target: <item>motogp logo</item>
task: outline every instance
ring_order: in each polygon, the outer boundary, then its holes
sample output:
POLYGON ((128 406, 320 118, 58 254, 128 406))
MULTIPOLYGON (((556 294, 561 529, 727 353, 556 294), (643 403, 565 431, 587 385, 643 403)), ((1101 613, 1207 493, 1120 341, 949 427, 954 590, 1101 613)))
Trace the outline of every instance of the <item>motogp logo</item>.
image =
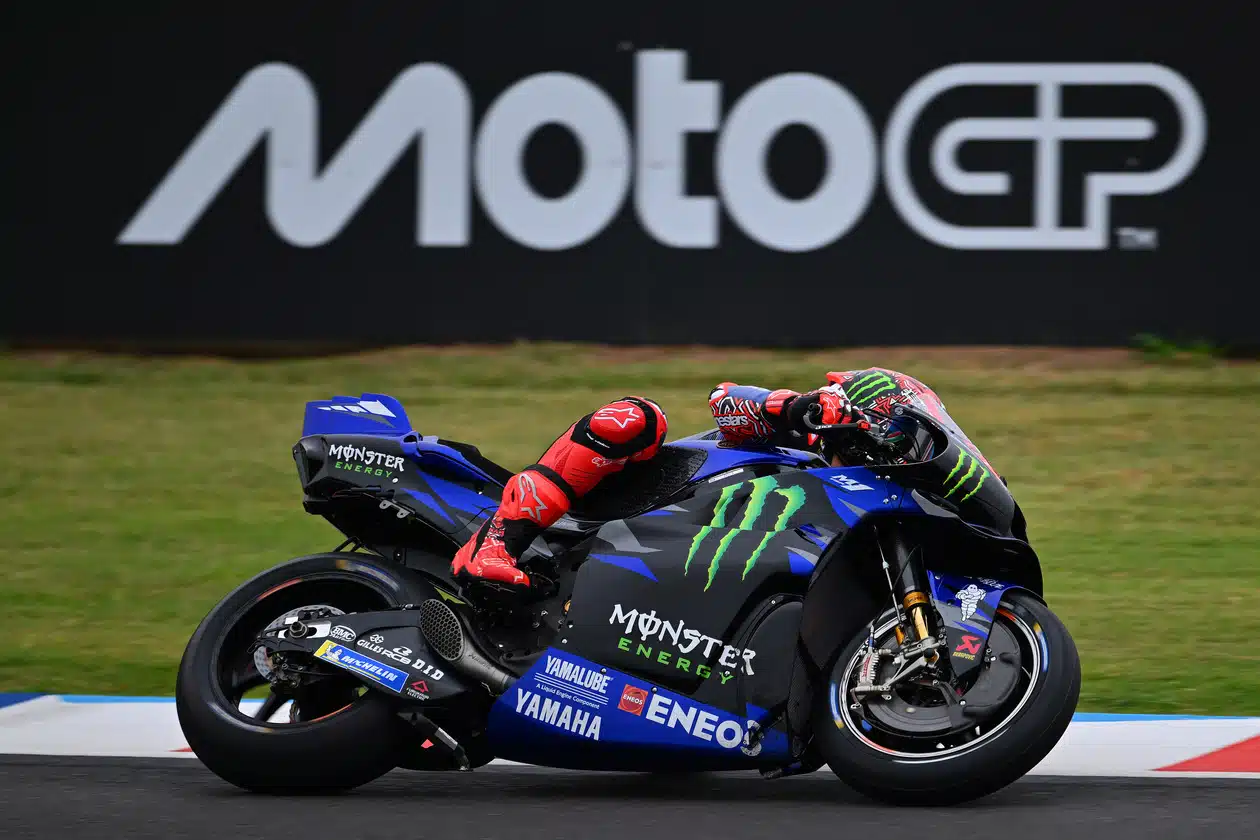
POLYGON ((180 243, 261 144, 266 146, 265 213, 276 235, 293 246, 314 248, 335 239, 408 150, 420 147, 414 242, 422 247, 466 247, 471 244, 474 192, 486 217, 506 238, 537 251, 574 249, 599 236, 622 212, 630 196, 643 233, 667 248, 719 248, 723 217, 764 248, 787 252, 820 250, 849 233, 866 216, 882 177, 890 203, 910 231, 944 248, 970 250, 1102 250, 1109 246, 1111 200, 1117 196, 1149 196, 1168 191, 1191 174, 1204 151, 1207 119, 1200 96, 1184 77, 1166 66, 1141 63, 965 63, 938 68, 911 84, 893 108, 881 143, 866 106, 845 87, 820 73, 788 72, 760 80, 724 109, 722 82, 687 79, 687 52, 649 49, 635 54, 633 134, 622 108, 602 88, 573 72, 544 72, 517 81, 490 101, 476 127, 472 92, 453 68, 430 62, 403 68, 339 148, 320 155, 320 103, 314 85, 299 68, 281 62, 258 65, 240 79, 117 237, 121 245, 170 245, 180 243), (959 116, 931 138, 930 178, 955 196, 1003 197, 1013 193, 1009 172, 963 170, 957 154, 964 145, 1023 142, 1035 148, 1031 224, 995 227, 959 224, 943 219, 925 203, 911 170, 911 140, 924 112, 945 93, 968 87, 1027 88, 1035 92, 1036 112, 1029 116, 959 116), (1066 144, 1146 140, 1173 131, 1180 139, 1170 158, 1153 170, 1085 172, 1082 226, 1065 227, 1059 217, 1066 144), (802 198, 786 197, 767 172, 767 151, 781 131, 794 124, 812 131, 826 152, 825 168, 813 192, 802 198), (565 128, 582 148, 581 172, 565 196, 539 195, 524 171, 524 148, 545 124, 565 128), (1142 117, 1065 115, 1064 91, 1072 87, 1136 87, 1159 89, 1176 108, 1176 127, 1142 117), (713 170, 717 196, 688 194, 687 135, 714 134, 713 170))

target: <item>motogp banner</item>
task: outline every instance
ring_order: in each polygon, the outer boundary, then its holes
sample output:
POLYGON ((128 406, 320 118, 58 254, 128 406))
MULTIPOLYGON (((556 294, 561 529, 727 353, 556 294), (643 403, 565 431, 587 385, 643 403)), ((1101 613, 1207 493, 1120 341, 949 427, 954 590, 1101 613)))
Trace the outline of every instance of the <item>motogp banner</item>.
POLYGON ((1139 332, 1228 344, 1258 343, 1248 305, 1259 297, 1242 269, 1252 193, 1248 107, 1238 88, 1251 55, 1227 12, 1067 1, 1052 8, 781 3, 772 9, 706 2, 619 7, 562 0, 526 6, 471 0, 462 3, 358 5, 332 9, 272 2, 241 16, 230 9, 88 8, 69 16, 24 9, 16 213, 9 225, 25 266, 14 277, 6 336, 18 343, 215 347, 266 342, 340 345, 528 339, 775 345, 983 343, 1124 344, 1139 332))

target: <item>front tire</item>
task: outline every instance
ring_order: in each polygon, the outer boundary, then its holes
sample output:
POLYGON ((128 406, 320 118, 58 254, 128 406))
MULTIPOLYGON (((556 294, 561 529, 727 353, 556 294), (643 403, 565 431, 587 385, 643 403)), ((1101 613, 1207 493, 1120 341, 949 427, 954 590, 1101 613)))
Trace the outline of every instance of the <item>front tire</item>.
POLYGON ((412 734, 396 715, 390 699, 371 689, 365 689, 351 676, 322 684, 318 692, 295 701, 300 709, 296 723, 274 723, 250 717, 238 708, 245 690, 267 684, 252 664, 246 647, 275 618, 304 605, 327 605, 346 613, 377 610, 410 602, 408 583, 395 567, 365 555, 322 554, 300 558, 270 569, 242 585, 210 611, 189 642, 179 668, 176 689, 176 706, 181 728, 193 752, 215 775, 239 787, 260 793, 319 793, 350 789, 374 780, 399 765, 412 734))
POLYGON ((1081 683, 1079 656, 1067 629, 1045 604, 1026 592, 1012 591, 1004 595, 994 627, 1019 640, 1023 680, 1006 709, 970 729, 946 738, 905 736, 884 732, 848 707, 847 678, 869 635, 862 632, 834 661, 814 703, 814 742, 837 777, 868 797, 893 804, 945 805, 959 803, 986 796, 1012 783, 1037 765, 1060 740, 1075 711, 1081 683))

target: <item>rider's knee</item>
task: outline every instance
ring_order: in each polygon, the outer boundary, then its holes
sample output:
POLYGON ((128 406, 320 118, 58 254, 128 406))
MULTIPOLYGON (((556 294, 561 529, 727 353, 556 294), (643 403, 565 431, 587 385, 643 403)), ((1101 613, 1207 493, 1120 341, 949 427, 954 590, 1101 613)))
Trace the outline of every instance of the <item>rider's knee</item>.
POLYGON ((649 399, 638 397, 626 397, 605 405, 575 425, 571 439, 601 454, 606 458, 628 458, 634 461, 644 460, 655 455, 664 441, 667 431, 666 415, 657 403, 649 399))

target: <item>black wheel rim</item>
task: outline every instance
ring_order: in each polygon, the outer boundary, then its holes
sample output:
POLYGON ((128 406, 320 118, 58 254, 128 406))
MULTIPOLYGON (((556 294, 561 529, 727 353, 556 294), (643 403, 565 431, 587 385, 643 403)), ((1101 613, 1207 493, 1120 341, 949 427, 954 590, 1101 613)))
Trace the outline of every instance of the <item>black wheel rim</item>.
MULTIPOLYGON (((926 691, 920 683, 895 685, 892 699, 865 700, 857 710, 849 690, 856 682, 861 650, 845 663, 838 663, 828 690, 832 717, 837 728, 848 730, 866 749, 904 761, 919 762, 947 760, 974 750, 1003 733, 1026 708, 1041 682, 1043 653, 1036 624, 1003 606, 997 612, 990 641, 994 659, 964 681, 953 681, 926 691), (972 703, 965 724, 950 726, 946 699, 939 693, 942 688, 954 691, 963 708, 972 703), (1013 667, 1017 672, 1013 687, 1003 693, 992 675, 994 666, 1006 677, 1001 669, 1013 667), (1017 659, 1012 663, 1009 656, 998 659, 1001 654, 1015 652, 1009 648, 1018 649, 1017 659)), ((876 629, 875 636, 879 644, 892 635, 897 620, 891 617, 876 629)))
POLYGON ((240 708, 246 693, 270 684, 255 665, 254 651, 259 634, 276 619, 299 608, 318 605, 330 606, 343 613, 369 611, 388 607, 389 603, 378 591, 364 584, 337 575, 296 579, 268 590, 237 612, 215 639, 210 671, 213 700, 220 710, 235 718, 271 727, 309 725, 349 709, 365 695, 368 689, 351 675, 334 671, 291 692, 267 694, 256 713, 250 714, 240 708), (289 721, 272 722, 270 718, 291 701, 289 721))

